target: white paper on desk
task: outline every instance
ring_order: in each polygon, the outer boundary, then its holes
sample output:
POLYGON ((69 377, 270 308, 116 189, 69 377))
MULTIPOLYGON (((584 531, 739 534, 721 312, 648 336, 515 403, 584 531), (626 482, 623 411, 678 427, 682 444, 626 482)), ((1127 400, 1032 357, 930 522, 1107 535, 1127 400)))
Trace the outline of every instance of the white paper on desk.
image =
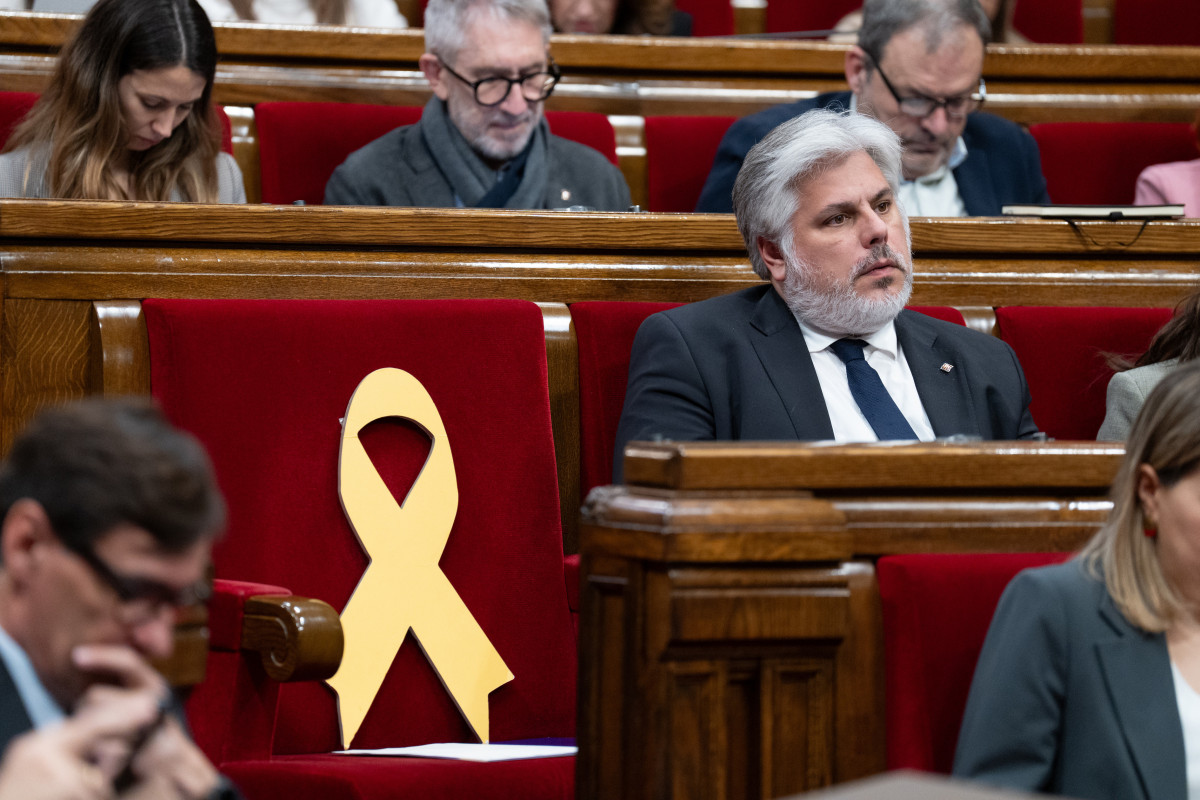
POLYGON ((479 762, 494 762, 512 760, 576 755, 578 749, 574 746, 561 746, 505 744, 441 743, 407 747, 366 750, 362 749, 339 751, 343 754, 352 755, 417 757, 451 759, 479 762))

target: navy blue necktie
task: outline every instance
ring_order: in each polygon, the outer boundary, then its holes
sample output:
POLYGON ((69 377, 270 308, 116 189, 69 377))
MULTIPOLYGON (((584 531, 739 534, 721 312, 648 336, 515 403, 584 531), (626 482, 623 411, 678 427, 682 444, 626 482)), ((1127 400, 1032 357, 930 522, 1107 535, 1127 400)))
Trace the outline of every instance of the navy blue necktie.
POLYGON ((864 358, 865 341, 858 339, 842 339, 831 343, 830 348, 846 365, 848 383, 854 400, 880 440, 913 440, 918 438, 883 384, 878 374, 864 358))

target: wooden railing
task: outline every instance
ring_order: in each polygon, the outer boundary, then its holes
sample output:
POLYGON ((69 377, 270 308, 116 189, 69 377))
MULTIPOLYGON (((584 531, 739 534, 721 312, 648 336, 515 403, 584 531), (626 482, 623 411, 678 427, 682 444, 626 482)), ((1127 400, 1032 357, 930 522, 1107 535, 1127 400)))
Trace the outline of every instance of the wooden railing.
MULTIPOLYGON (((0 200, 0 277, 4 286, 0 363, 0 445, 6 450, 14 434, 39 407, 94 392, 145 392, 150 380, 140 301, 146 297, 258 298, 513 297, 539 302, 543 308, 566 546, 575 549, 579 498, 578 350, 571 324, 570 303, 587 300, 695 301, 757 284, 732 217, 713 215, 592 214, 424 209, 253 207, 0 200)), ((916 276, 913 304, 959 306, 975 328, 990 330, 996 305, 1035 305, 1169 307, 1195 288, 1200 260, 1200 222, 1075 223, 1005 219, 917 221, 913 222, 916 276)))

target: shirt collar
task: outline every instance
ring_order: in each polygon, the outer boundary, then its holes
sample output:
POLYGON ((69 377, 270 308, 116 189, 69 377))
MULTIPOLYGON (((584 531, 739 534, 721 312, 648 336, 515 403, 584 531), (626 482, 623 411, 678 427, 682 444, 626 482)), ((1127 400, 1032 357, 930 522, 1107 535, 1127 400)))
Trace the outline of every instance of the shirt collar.
MULTIPOLYGON (((893 358, 898 358, 898 341, 893 320, 875 332, 854 337, 862 340, 875 349, 883 351, 893 358)), ((809 352, 814 353, 824 351, 834 342, 847 337, 839 336, 833 336, 815 329, 801 321, 797 318, 809 352)))
POLYGON ((63 711, 38 678, 35 670, 27 654, 4 629, 0 626, 0 658, 7 669, 33 726, 39 728, 62 720, 65 716, 63 711))

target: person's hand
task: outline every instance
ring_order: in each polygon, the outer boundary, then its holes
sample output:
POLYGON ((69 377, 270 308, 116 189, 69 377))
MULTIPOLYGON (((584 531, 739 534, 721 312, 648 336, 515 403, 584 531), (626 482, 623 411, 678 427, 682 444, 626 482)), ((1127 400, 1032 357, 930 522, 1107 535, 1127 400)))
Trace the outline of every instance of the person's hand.
POLYGON ((157 703, 148 695, 115 696, 111 693, 94 694, 89 690, 86 706, 80 713, 54 725, 22 735, 11 742, 0 762, 0 800, 105 800, 113 796, 111 766, 108 770, 97 762, 103 753, 128 753, 128 744, 138 732, 154 722, 158 713, 157 703))
MULTIPOLYGON (((185 800, 205 798, 218 786, 220 778, 216 770, 185 732, 177 718, 160 713, 131 740, 132 746, 118 762, 129 767, 134 781, 121 794, 121 798, 178 798, 185 800)), ((96 684, 91 688, 103 700, 104 691, 149 699, 159 709, 170 693, 165 681, 134 649, 123 646, 92 645, 77 648, 74 654, 76 665, 81 669, 109 681, 111 685, 96 684)), ((108 766, 111 755, 106 753, 104 763, 108 766)), ((85 712, 88 696, 79 709, 85 712)))

